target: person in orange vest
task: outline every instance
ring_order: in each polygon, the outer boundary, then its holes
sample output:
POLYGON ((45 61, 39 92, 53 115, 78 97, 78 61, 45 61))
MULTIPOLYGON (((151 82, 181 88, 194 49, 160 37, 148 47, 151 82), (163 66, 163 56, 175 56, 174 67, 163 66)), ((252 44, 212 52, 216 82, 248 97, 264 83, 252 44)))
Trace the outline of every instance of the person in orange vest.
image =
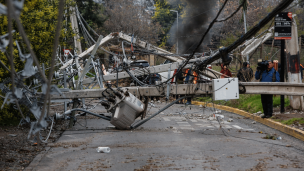
POLYGON ((300 64, 301 77, 302 80, 303 78, 303 72, 304 68, 302 64, 300 64))
MULTIPOLYGON (((197 84, 198 80, 198 74, 194 71, 193 71, 190 69, 186 69, 185 74, 185 84, 190 83, 192 83, 197 84)), ((186 105, 191 105, 191 98, 187 98, 187 102, 186 105)))
POLYGON ((193 83, 196 84, 197 84, 198 80, 198 75, 194 70, 193 73, 193 78, 194 76, 193 83))

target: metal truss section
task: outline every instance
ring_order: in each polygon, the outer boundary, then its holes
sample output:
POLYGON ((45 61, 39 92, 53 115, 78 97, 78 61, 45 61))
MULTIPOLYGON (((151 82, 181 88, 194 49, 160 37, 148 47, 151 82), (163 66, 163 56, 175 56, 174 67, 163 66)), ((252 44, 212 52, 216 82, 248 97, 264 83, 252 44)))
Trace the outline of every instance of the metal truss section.
MULTIPOLYGON (((163 49, 157 47, 144 41, 139 40, 135 39, 133 39, 133 42, 142 48, 145 48, 149 50, 154 50, 154 52, 159 53, 170 54, 174 54, 163 49)), ((163 56, 163 57, 172 61, 176 62, 184 60, 184 58, 182 57, 175 56, 177 57, 169 56, 163 56)), ((119 38, 120 38, 129 42, 131 42, 132 38, 132 37, 120 32, 119 34, 119 38)))
MULTIPOLYGON (((146 68, 140 69, 136 69, 132 71, 129 72, 135 76, 136 76, 148 74, 150 73, 150 74, 163 72, 167 72, 169 67, 171 67, 171 71, 172 70, 178 69, 181 64, 182 63, 176 62, 175 63, 159 65, 157 66, 151 66, 146 68)), ((220 78, 222 74, 220 72, 207 68, 208 69, 204 72, 202 74, 207 77, 214 79, 220 78)), ((117 79, 117 74, 115 73, 107 75, 105 75, 103 77, 104 81, 108 81, 115 80, 117 79)), ((128 73, 127 75, 127 72, 119 72, 118 75, 118 79, 129 78, 130 77, 128 73)), ((203 57, 201 58, 190 60, 190 63, 195 62, 199 60, 203 60, 207 57, 203 57)), ((193 64, 189 64, 184 67, 184 69, 192 68, 193 64)), ((92 82, 89 80, 84 80, 83 84, 87 84, 92 82)))
MULTIPOLYGON (((248 45, 247 46, 241 53, 242 56, 245 56, 250 54, 251 53, 262 44, 267 40, 273 36, 273 33, 265 33, 267 34, 259 38, 255 39, 248 45)), ((269 30, 270 32, 273 28, 269 30)))
MULTIPOLYGON (((138 45, 139 47, 148 49, 149 50, 154 50, 155 53, 174 54, 163 49, 159 48, 141 40, 133 39, 134 43, 138 45)), ((102 39, 98 46, 100 46, 111 40, 116 37, 120 38, 129 42, 131 42, 132 38, 132 37, 120 32, 121 33, 112 33, 102 39)), ((95 44, 79 55, 79 59, 89 54, 94 48, 96 44, 95 44)), ((163 57, 165 58, 175 62, 184 60, 184 58, 182 57, 164 56, 163 57)), ((60 70, 62 70, 69 66, 69 65, 73 63, 73 59, 72 59, 67 62, 61 67, 60 66, 60 70)))
MULTIPOLYGON (((177 62, 170 64, 165 64, 156 66, 152 66, 145 68, 140 69, 130 70, 130 73, 134 75, 134 76, 138 76, 147 74, 151 73, 150 74, 163 72, 167 72, 171 65, 171 70, 173 70, 178 69, 181 63, 177 62)), ((115 73, 107 75, 103 75, 104 81, 108 81, 115 80, 117 79, 117 74, 115 73)), ((126 78, 130 77, 128 73, 126 72, 119 72, 118 75, 118 79, 120 79, 126 78)), ((184 67, 186 68, 184 69, 189 68, 193 65, 188 64, 188 65, 184 67)))
MULTIPOLYGON (((105 43, 114 38, 113 33, 110 34, 102 39, 98 46, 100 46, 105 43)), ((92 46, 85 51, 83 53, 79 54, 79 59, 80 59, 85 56, 89 54, 91 52, 92 52, 95 46, 94 44, 93 46, 92 46)), ((62 70, 66 68, 71 64, 73 63, 73 59, 72 59, 67 62, 61 67, 60 66, 60 70, 62 70)))

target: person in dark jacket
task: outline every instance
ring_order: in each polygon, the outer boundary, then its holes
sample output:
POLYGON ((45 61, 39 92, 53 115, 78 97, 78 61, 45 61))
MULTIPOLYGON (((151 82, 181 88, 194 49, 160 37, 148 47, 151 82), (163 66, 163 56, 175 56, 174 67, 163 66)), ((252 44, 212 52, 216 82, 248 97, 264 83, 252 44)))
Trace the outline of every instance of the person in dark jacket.
POLYGON ((251 67, 250 68, 250 64, 251 63, 247 62, 247 67, 250 71, 250 76, 249 81, 251 81, 253 77, 253 71, 251 67))
POLYGON ((253 77, 253 73, 251 73, 250 68, 247 67, 247 62, 244 62, 243 64, 243 68, 241 68, 238 72, 237 77, 240 81, 245 82, 250 82, 252 77, 253 77))
MULTIPOLYGON (((255 78, 261 82, 280 82, 280 77, 279 72, 276 71, 273 67, 273 61, 269 59, 267 69, 263 71, 257 70, 255 74, 255 78)), ((261 117, 263 118, 268 118, 272 117, 273 109, 273 95, 263 94, 261 94, 261 100, 264 112, 264 116, 261 117)))

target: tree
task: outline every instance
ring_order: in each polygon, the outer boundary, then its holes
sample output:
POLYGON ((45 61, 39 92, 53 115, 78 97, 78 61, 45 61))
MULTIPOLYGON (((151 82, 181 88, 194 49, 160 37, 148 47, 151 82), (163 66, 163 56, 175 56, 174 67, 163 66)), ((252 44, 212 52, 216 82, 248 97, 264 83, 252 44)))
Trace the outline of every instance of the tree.
MULTIPOLYGON (((105 8, 103 4, 96 3, 92 0, 82 1, 84 0, 75 0, 79 11, 84 19, 90 26, 93 29, 99 34, 101 34, 104 32, 104 28, 103 30, 104 23, 107 19, 107 18, 105 14, 105 8)), ((92 31, 88 28, 86 28, 90 31, 91 35, 94 35, 92 31)), ((97 37, 95 37, 96 39, 97 41, 97 37)))
POLYGON ((106 6, 106 13, 109 19, 105 22, 105 26, 107 33, 114 32, 124 32, 124 33, 136 36, 136 37, 147 41, 151 43, 156 43, 157 39, 158 39, 157 35, 160 28, 159 24, 151 19, 150 13, 145 10, 144 4, 139 4, 137 0, 117 0, 115 1, 109 1, 106 6))
POLYGON ((179 11, 179 10, 168 3, 168 1, 164 0, 156 0, 155 3, 155 12, 153 18, 153 20, 157 22, 161 25, 161 29, 158 35, 159 39, 158 43, 157 44, 161 47, 165 48, 166 46, 170 46, 168 40, 170 37, 170 35, 168 34, 176 19, 176 15, 169 10, 175 10, 179 11))
MULTIPOLYGON (((55 33, 55 29, 57 20, 58 12, 58 0, 32 0, 30 1, 25 1, 23 9, 20 16, 20 19, 23 25, 25 31, 31 43, 31 46, 35 53, 40 63, 45 63, 47 67, 51 57, 55 33)), ((6 121, 13 119, 18 117, 18 112, 13 109, 12 105, 8 106, 5 106, 4 109, 0 110, 0 123, 6 121)), ((60 37, 60 45, 62 46, 69 47, 69 41, 72 41, 72 37, 74 36, 70 24, 67 25, 67 29, 65 32, 65 28, 62 28, 60 37)), ((13 39, 18 41, 21 47, 23 54, 28 54, 29 52, 21 37, 17 28, 15 24, 13 24, 13 29, 17 31, 13 35, 13 39)), ((14 42, 14 65, 16 72, 22 70, 24 66, 24 62, 20 60, 17 48, 14 42)), ((8 22, 6 15, 0 15, 0 35, 4 35, 8 32, 7 27, 8 22)), ((0 82, 2 82, 5 78, 9 77, 9 72, 2 67, 0 67, 0 82)), ((5 53, 0 52, 0 60, 7 66, 9 66, 7 58, 5 53)), ((66 0, 67 5, 71 5, 71 0, 66 0)), ((3 99, 0 97, 0 104, 3 104, 3 99)), ((0 3, 5 4, 5 0, 0 0, 0 3)))

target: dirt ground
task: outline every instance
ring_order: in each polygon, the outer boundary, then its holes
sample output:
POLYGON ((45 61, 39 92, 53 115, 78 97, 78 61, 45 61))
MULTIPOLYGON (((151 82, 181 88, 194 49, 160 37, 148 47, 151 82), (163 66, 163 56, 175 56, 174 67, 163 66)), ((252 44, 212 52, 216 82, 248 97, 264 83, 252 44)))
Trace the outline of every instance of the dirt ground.
MULTIPOLYGON (((5 126, 0 127, 0 171, 15 170, 22 170, 28 166, 35 157, 38 154, 45 149, 46 144, 43 143, 38 145, 35 143, 31 142, 26 138, 29 132, 30 126, 28 125, 18 127, 16 126, 5 126)), ((55 124, 53 130, 50 135, 48 142, 55 142, 60 136, 65 129, 67 125, 67 121, 60 121, 55 124)), ((48 133, 47 131, 44 133, 48 133)))

